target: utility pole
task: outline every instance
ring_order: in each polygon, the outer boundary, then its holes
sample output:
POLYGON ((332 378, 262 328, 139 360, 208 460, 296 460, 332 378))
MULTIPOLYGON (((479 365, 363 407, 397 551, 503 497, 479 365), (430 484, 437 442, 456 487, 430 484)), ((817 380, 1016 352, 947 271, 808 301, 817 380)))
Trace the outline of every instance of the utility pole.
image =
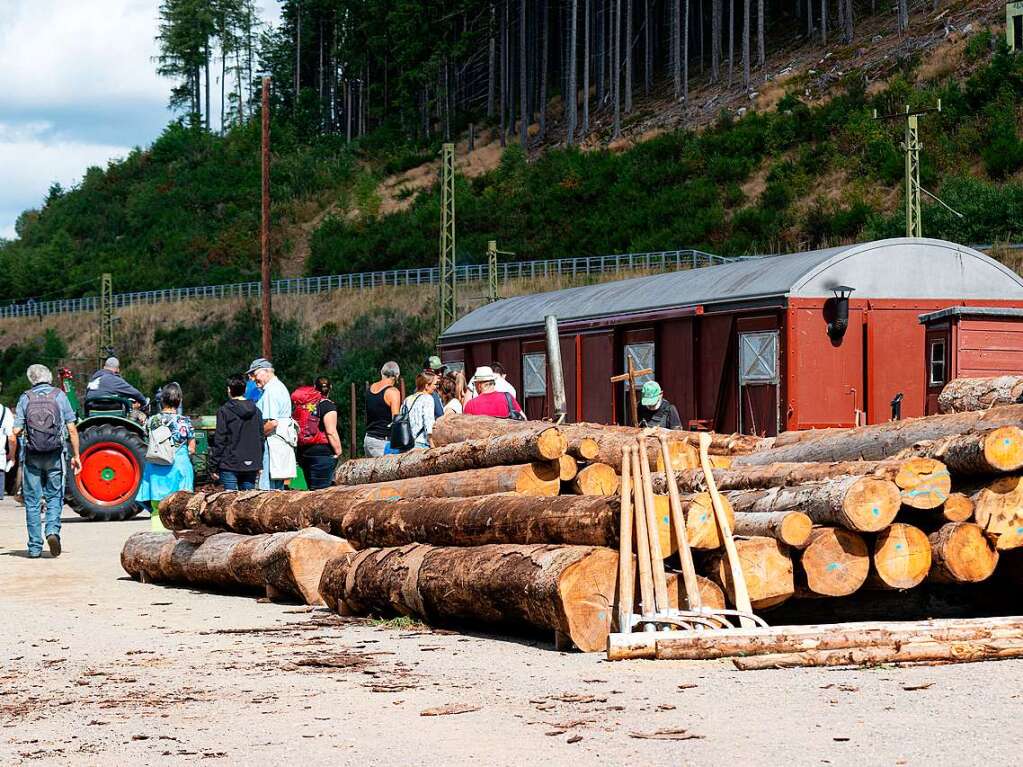
POLYGON ((99 335, 98 354, 101 368, 106 358, 114 354, 114 328, 112 278, 111 273, 103 273, 101 277, 101 284, 99 308, 99 335))
MULTIPOLYGON (((904 112, 880 116, 874 109, 874 119, 888 119, 905 118, 905 138, 902 146, 906 154, 905 161, 906 227, 906 237, 922 237, 922 215, 920 197, 921 187, 919 178, 920 162, 919 154, 921 148, 918 131, 918 117, 924 114, 941 111, 941 102, 939 98, 936 107, 912 111, 907 104, 904 112)), ((950 208, 929 192, 922 190, 950 210, 950 208)), ((961 217, 957 211, 951 211, 961 217)))
POLYGON ((440 333, 457 320, 456 278, 455 223, 454 166, 454 143, 443 143, 442 155, 441 182, 442 187, 440 245, 439 328, 440 333))
POLYGON ((269 95, 271 79, 265 76, 262 81, 262 145, 261 149, 262 167, 261 231, 260 235, 261 257, 262 328, 262 356, 266 359, 272 359, 271 324, 270 244, 269 230, 270 222, 270 153, 269 149, 270 131, 270 100, 269 95))
POLYGON ((497 259, 498 255, 512 256, 516 255, 512 252, 498 250, 496 240, 488 241, 487 251, 488 263, 488 280, 487 303, 499 301, 498 288, 498 267, 497 259))

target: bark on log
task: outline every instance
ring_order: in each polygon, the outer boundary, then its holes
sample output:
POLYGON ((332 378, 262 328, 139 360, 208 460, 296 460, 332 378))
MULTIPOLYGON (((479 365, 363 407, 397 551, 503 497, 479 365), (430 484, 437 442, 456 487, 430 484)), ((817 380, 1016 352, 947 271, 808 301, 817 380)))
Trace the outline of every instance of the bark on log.
POLYGON ((1023 423, 1023 405, 1007 405, 980 411, 930 416, 845 429, 833 429, 796 433, 804 436, 785 444, 789 438, 779 437, 774 448, 736 457, 733 462, 734 467, 760 465, 775 462, 820 462, 854 460, 879 460, 893 456, 916 443, 961 434, 986 431, 1004 426, 1017 426, 1023 423))
MULTIPOLYGON (((750 490, 798 485, 846 476, 869 476, 894 482, 899 489, 903 504, 913 508, 924 509, 938 508, 951 492, 951 478, 945 465, 934 459, 913 457, 905 459, 892 459, 881 461, 848 461, 825 463, 778 463, 714 471, 715 481, 721 491, 750 490)), ((682 470, 675 473, 681 492, 699 492, 706 489, 702 470, 682 470)), ((666 492, 664 473, 656 473, 653 478, 655 492, 666 492)))
POLYGON ((899 458, 913 455, 941 460, 953 473, 971 475, 1011 472, 1023 468, 1023 430, 1016 426, 1004 426, 990 431, 949 436, 941 439, 918 443, 899 453, 899 458))
POLYGON ((870 569, 870 558, 866 543, 860 535, 845 529, 818 527, 811 532, 809 540, 800 557, 797 582, 802 586, 804 579, 806 588, 813 595, 835 597, 846 596, 855 592, 865 583, 870 569))
POLYGON ((333 520, 339 520, 352 505, 365 500, 391 500, 400 497, 397 491, 391 484, 359 486, 355 488, 335 487, 308 492, 242 491, 224 491, 209 493, 192 493, 181 491, 170 495, 161 502, 159 512, 162 523, 169 530, 212 528, 247 534, 265 534, 289 531, 329 524, 333 520))
POLYGON ((147 582, 177 584, 232 590, 258 590, 273 598, 284 595, 300 599, 307 604, 323 604, 319 594, 320 577, 327 561, 354 550, 347 542, 317 529, 265 535, 213 534, 200 543, 177 539, 170 533, 139 532, 127 539, 121 553, 121 566, 133 578, 147 582))
MULTIPOLYGON (((754 537, 735 541, 752 606, 756 609, 765 609, 782 603, 794 594, 793 563, 785 547, 772 538, 754 537)), ((726 558, 720 554, 715 554, 708 559, 703 570, 714 581, 722 587, 730 603, 734 605, 734 597, 730 572, 726 558)))
POLYGON ((987 533, 996 537, 996 547, 1001 550, 1020 547, 1023 543, 1023 477, 1012 476, 999 478, 973 496, 974 510, 974 521, 987 533))
POLYGON ((565 453, 568 443, 556 427, 548 427, 532 431, 514 432, 490 438, 474 439, 435 448, 415 450, 399 454, 349 460, 338 467, 335 474, 335 485, 359 485, 443 474, 464 470, 547 461, 558 461, 565 453))
POLYGON ((393 501, 368 501, 354 505, 331 526, 331 532, 348 540, 355 548, 394 547, 417 543, 439 546, 476 546, 490 544, 561 544, 618 547, 619 504, 617 499, 592 496, 531 497, 509 493, 466 498, 421 498, 393 501))
MULTIPOLYGON (((596 454, 587 456, 587 460, 593 460, 610 465, 620 475, 622 447, 626 442, 632 443, 643 435, 655 437, 663 430, 669 437, 673 462, 677 469, 698 466, 698 454, 685 435, 690 433, 656 429, 648 430, 588 423, 560 424, 558 428, 566 439, 569 453, 581 457, 594 442, 597 447, 596 454)), ((435 445, 447 445, 472 439, 482 439, 520 432, 534 432, 549 425, 536 422, 454 414, 448 414, 436 421, 432 435, 435 445)), ((647 449, 652 471, 662 469, 659 446, 655 439, 647 439, 647 449)))
POLYGON ((711 660, 736 657, 752 657, 812 651, 847 650, 853 648, 901 643, 946 642, 999 639, 1023 636, 1023 618, 1013 617, 930 619, 918 621, 871 621, 729 629, 710 632, 694 632, 672 631, 655 633, 613 634, 609 639, 608 660, 654 658, 676 660, 711 660))
POLYGON ((464 548, 454 548, 413 545, 399 548, 371 549, 333 559, 324 570, 320 590, 330 609, 358 614, 397 614, 414 616, 431 623, 458 623, 520 627, 527 625, 564 634, 583 651, 604 650, 611 623, 616 590, 618 563, 617 553, 609 549, 580 546, 516 545, 492 545, 464 548))
POLYGON ((620 485, 620 478, 611 466, 601 463, 593 463, 578 471, 572 483, 573 492, 580 495, 610 496, 617 493, 620 485))
MULTIPOLYGON (((503 466, 454 472, 447 474, 401 480, 381 485, 392 489, 401 498, 427 497, 466 497, 511 492, 534 496, 554 496, 560 493, 560 467, 550 462, 510 466, 503 466)), ((377 487, 377 485, 367 485, 359 487, 377 487)))
POLYGON ((1006 375, 989 378, 961 378, 950 381, 943 389, 938 398, 939 412, 944 413, 951 413, 971 411, 983 411, 995 406, 1014 404, 1018 402, 1023 394, 1023 376, 1006 375))
POLYGON ((929 536, 932 552, 932 565, 928 578, 933 581, 945 583, 975 583, 985 580, 993 574, 1000 554, 978 524, 963 522, 961 523, 948 523, 929 536))
POLYGON ((802 548, 808 543, 813 526, 812 520, 804 513, 797 511, 786 511, 773 513, 744 513, 736 514, 732 528, 735 535, 744 536, 759 536, 773 538, 791 547, 802 548))
POLYGON ((734 658, 733 663, 738 670, 754 670, 805 667, 870 666, 904 663, 962 663, 1023 657, 1023 633, 1008 638, 946 642, 901 642, 872 646, 838 650, 823 650, 789 654, 769 655, 746 658, 734 658))
POLYGON ((878 531, 891 524, 899 510, 901 499, 897 486, 891 481, 870 477, 840 477, 819 482, 789 487, 775 487, 762 490, 730 491, 727 495, 737 513, 768 513, 784 511, 801 511, 809 516, 816 524, 841 526, 851 530, 870 532, 878 531))
POLYGON ((926 579, 932 563, 931 546, 926 533, 918 528, 904 523, 896 523, 877 534, 873 543, 871 583, 878 587, 901 590, 914 588, 926 579))

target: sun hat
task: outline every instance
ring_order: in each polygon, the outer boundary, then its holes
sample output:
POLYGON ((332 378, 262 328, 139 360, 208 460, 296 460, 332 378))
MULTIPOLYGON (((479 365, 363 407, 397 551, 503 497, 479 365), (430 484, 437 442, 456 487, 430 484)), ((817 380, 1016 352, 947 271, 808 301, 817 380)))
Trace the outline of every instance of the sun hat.
POLYGON ((253 374, 256 370, 263 369, 272 369, 273 365, 270 361, 264 358, 258 358, 253 360, 246 374, 249 375, 253 374))
POLYGON ((662 390, 660 385, 655 381, 648 381, 643 384, 641 395, 641 404, 645 407, 654 407, 662 397, 662 390))
POLYGON ((491 367, 487 366, 483 366, 476 368, 473 378, 476 382, 496 381, 496 375, 491 367))

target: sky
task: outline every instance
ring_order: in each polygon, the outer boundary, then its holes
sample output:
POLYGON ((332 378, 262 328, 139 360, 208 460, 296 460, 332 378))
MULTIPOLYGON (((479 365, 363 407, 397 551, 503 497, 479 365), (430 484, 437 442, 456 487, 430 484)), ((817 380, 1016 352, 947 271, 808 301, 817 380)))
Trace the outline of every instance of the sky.
MULTIPOLYGON (((156 41, 159 0, 0 0, 0 238, 14 238, 14 224, 21 211, 40 206, 50 186, 57 181, 67 188, 77 184, 89 166, 104 166, 112 159, 124 157, 133 147, 149 145, 173 117, 166 105, 173 82, 155 74, 156 41)), ((263 20, 272 24, 279 20, 279 0, 257 0, 263 20)))

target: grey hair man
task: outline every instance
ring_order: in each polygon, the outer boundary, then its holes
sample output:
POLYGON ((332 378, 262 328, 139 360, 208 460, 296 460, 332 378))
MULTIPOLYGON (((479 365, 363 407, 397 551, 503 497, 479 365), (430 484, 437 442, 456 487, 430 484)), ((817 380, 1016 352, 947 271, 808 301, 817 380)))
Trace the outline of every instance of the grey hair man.
POLYGON ((258 481, 258 488, 264 490, 284 490, 284 479, 293 479, 297 474, 297 465, 295 451, 297 444, 297 432, 296 423, 292 418, 292 404, 287 386, 276 376, 272 363, 264 358, 256 358, 251 364, 246 374, 252 376, 263 393, 257 404, 263 419, 263 429, 265 437, 263 469, 258 481))
POLYGON ((400 368, 395 361, 387 361, 380 370, 380 379, 369 386, 365 394, 366 418, 366 429, 363 446, 366 456, 377 457, 384 455, 390 435, 390 424, 401 409, 401 396, 396 384, 400 376, 400 368))
POLYGON ((23 487, 28 535, 28 557, 39 558, 42 552, 41 507, 44 497, 46 507, 45 536, 52 557, 59 556, 62 550, 60 536, 66 473, 66 445, 70 443, 71 467, 76 475, 82 471, 78 434, 75 426, 76 416, 65 393, 52 385, 53 379, 52 373, 45 365, 35 364, 28 367, 27 376, 32 387, 22 395, 16 406, 14 425, 14 435, 22 438, 23 487))
POLYGON ((120 361, 112 356, 107 358, 102 368, 91 375, 86 387, 85 401, 87 405, 98 398, 116 396, 123 397, 133 401, 133 407, 144 409, 148 407, 148 399, 139 391, 128 383, 120 374, 120 361))

